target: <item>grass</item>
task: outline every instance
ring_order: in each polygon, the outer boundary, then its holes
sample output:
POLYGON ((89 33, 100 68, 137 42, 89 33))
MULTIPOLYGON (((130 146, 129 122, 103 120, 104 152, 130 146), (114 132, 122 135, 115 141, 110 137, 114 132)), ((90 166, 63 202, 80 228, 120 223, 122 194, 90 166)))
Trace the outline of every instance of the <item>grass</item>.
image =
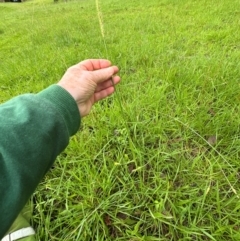
POLYGON ((34 0, 21 4, 1 3, 0 42, 0 101, 3 102, 16 95, 27 92, 37 92, 60 79, 67 67, 86 58, 108 58, 121 69, 122 84, 117 87, 117 95, 99 103, 94 107, 90 115, 82 121, 81 131, 71 139, 69 147, 62 153, 33 196, 35 204, 34 223, 39 240, 118 240, 145 241, 230 240, 240 240, 240 209, 239 190, 240 169, 239 160, 240 136, 239 80, 240 76, 240 43, 239 26, 240 2, 236 0, 229 1, 151 0, 105 0, 99 1, 104 29, 104 40, 101 32, 95 1, 74 1, 54 3, 49 0, 34 0))

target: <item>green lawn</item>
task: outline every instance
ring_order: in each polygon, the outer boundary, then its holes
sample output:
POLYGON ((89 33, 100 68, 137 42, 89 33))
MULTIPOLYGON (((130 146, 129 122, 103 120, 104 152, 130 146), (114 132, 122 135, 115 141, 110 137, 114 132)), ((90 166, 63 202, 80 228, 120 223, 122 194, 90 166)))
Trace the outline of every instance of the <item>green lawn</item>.
POLYGON ((62 241, 67 240, 95 241, 112 240, 135 241, 191 241, 210 240, 221 241, 240 240, 240 104, 240 0, 99 0, 104 30, 104 39, 101 33, 95 0, 61 1, 55 5, 52 0, 34 0, 21 3, 0 3, 0 103, 14 96, 28 92, 37 92, 49 85, 57 82, 68 67, 86 58, 108 58, 121 69, 120 74, 122 82, 117 88, 116 94, 108 99, 97 104, 89 116, 82 120, 82 127, 78 134, 71 139, 69 147, 59 157, 55 164, 34 194, 34 224, 40 240, 62 241))

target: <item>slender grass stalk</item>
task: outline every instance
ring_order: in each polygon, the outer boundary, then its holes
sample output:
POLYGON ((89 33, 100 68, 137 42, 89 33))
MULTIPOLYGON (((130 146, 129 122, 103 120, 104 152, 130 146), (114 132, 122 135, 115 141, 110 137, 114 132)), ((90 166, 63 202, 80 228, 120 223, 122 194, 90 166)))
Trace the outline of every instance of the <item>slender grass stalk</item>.
MULTIPOLYGON (((101 34, 103 41, 106 53, 107 58, 109 58, 108 48, 107 47, 105 39, 105 35, 103 19, 103 15, 100 8, 99 1, 100 0, 97 0, 95 1, 96 5, 96 9, 99 23, 101 34)), ((124 117, 125 114, 123 108, 120 98, 117 91, 116 92, 116 87, 113 80, 113 76, 112 75, 111 80, 112 84, 114 88, 116 97, 119 104, 122 117, 124 117)), ((130 133, 127 123, 124 121, 123 121, 128 134, 128 137, 131 149, 132 149, 132 152, 136 148, 132 139, 130 133)), ((135 157, 134 151, 133 154, 135 157)))
POLYGON ((101 32, 102 38, 105 39, 104 32, 103 18, 102 15, 101 10, 100 12, 99 2, 100 1, 96 0, 96 8, 98 16, 99 23, 101 32))

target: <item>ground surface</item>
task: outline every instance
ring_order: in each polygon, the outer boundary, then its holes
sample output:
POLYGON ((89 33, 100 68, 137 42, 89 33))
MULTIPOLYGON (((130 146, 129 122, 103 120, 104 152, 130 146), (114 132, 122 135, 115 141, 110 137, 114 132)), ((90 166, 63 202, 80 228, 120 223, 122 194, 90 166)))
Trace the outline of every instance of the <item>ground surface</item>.
POLYGON ((25 92, 37 92, 58 80, 68 66, 87 58, 108 58, 121 69, 122 82, 114 96, 96 105, 91 114, 82 121, 82 130, 71 140, 70 145, 60 156, 52 169, 40 185, 34 196, 35 205, 34 224, 40 240, 129 240, 133 241, 148 240, 172 241, 191 240, 240 240, 240 167, 239 160, 240 138, 240 104, 240 0, 199 1, 189 0, 103 0, 99 2, 105 38, 101 34, 95 0, 83 0, 54 3, 49 0, 37 0, 20 3, 0 3, 0 102, 25 92))

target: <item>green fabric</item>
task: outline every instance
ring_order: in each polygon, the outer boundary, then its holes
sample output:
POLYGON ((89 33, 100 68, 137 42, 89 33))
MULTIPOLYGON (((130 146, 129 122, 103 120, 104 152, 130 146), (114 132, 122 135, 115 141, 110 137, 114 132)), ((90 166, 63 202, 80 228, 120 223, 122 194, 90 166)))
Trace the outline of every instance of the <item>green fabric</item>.
POLYGON ((1 105, 0 106, 0 239, 4 236, 20 212, 43 177, 52 165, 58 154, 65 149, 68 144, 70 136, 76 133, 80 124, 80 117, 78 108, 76 103, 69 93, 57 85, 53 85, 37 94, 27 94, 16 97, 1 105))

